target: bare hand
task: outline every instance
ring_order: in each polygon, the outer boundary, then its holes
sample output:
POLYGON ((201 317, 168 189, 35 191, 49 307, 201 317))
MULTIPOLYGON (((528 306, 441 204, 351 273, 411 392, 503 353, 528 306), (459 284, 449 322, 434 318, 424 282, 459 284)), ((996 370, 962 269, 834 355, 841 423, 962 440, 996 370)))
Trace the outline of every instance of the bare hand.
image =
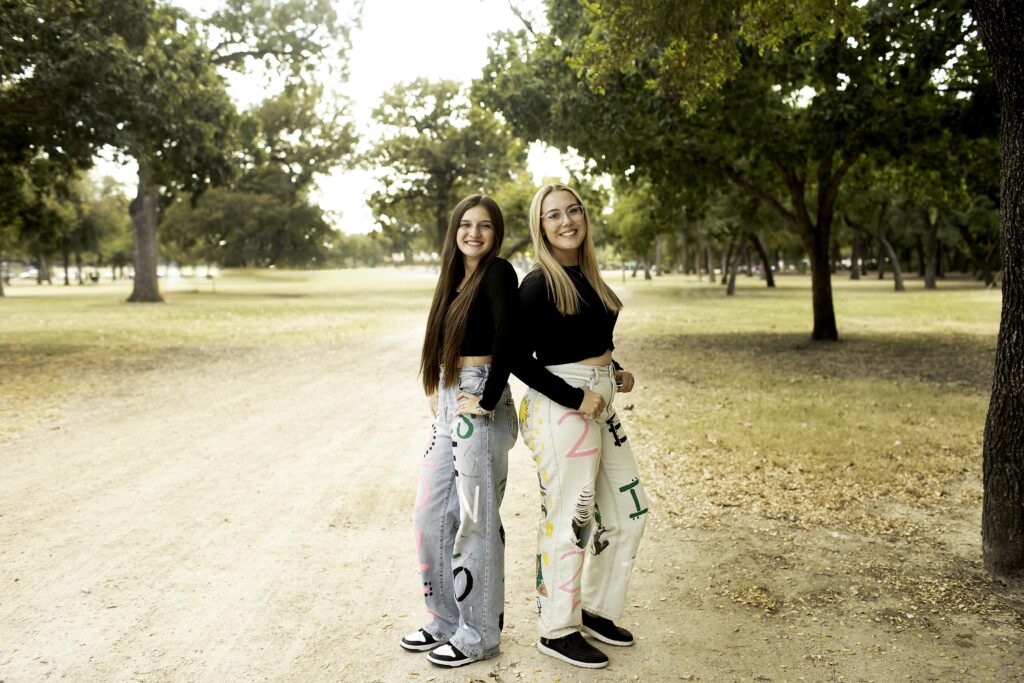
POLYGON ((431 412, 434 417, 438 416, 437 415, 438 409, 438 397, 437 393, 433 393, 428 396, 428 401, 431 412))
POLYGON ((633 374, 627 371, 621 370, 617 370, 615 373, 616 384, 618 393, 629 393, 634 387, 635 380, 633 374))
POLYGON ((592 419, 597 419, 605 408, 606 402, 602 395, 583 387, 584 395, 583 400, 579 407, 578 411, 584 415, 592 419))
POLYGON ((489 415, 491 411, 486 410, 479 406, 480 397, 465 391, 460 391, 457 396, 457 405, 455 414, 460 415, 464 414, 484 416, 489 415))

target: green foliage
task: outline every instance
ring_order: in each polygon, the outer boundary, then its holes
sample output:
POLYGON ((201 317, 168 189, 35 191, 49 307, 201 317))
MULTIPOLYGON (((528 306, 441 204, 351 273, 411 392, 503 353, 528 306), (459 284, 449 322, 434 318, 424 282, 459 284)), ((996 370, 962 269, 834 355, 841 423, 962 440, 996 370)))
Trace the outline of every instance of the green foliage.
POLYGON ((368 202, 385 234, 399 251, 410 253, 415 245, 439 251, 451 208, 463 197, 472 193, 491 193, 522 169, 525 157, 522 144, 512 136, 501 120, 473 103, 454 81, 431 82, 420 78, 412 83, 401 84, 385 95, 373 114, 376 124, 384 130, 382 136, 365 158, 365 165, 382 169, 379 179, 382 188, 373 194, 368 202))
POLYGON ((165 242, 175 244, 175 250, 170 252, 182 260, 215 263, 229 267, 262 266, 297 266, 316 265, 324 260, 328 242, 334 234, 324 220, 320 209, 301 199, 290 202, 272 194, 214 188, 198 199, 193 207, 188 201, 175 202, 164 214, 163 235, 165 242))
POLYGON ((351 46, 351 29, 358 24, 361 3, 357 3, 354 18, 341 18, 330 0, 225 0, 221 9, 212 14, 204 28, 215 64, 243 72, 254 62, 262 63, 265 68, 287 76, 292 84, 309 82, 316 72, 331 64, 341 67, 341 72, 331 76, 341 81, 346 76, 347 54, 351 46))
POLYGON ((148 41, 154 7, 152 0, 91 0, 79 2, 8 0, 2 3, 0 27, 0 164, 21 164, 41 155, 66 168, 87 166, 98 147, 115 142, 125 121, 119 109, 124 100, 142 94, 135 90, 140 67, 135 57, 148 41))

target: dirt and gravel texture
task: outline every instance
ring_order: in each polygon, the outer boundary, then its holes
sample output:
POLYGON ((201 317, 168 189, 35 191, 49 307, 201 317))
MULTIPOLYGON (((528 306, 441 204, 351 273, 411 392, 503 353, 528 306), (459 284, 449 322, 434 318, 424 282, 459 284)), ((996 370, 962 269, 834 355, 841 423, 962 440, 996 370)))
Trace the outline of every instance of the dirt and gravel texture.
MULTIPOLYGON (((343 344, 231 352, 189 348, 59 406, 2 444, 3 475, 0 481, 0 681, 631 681, 1000 681, 1024 679, 1024 594, 1019 585, 994 583, 981 571, 976 502, 926 508, 870 501, 851 515, 888 523, 845 525, 830 518, 812 523, 752 505, 758 481, 735 481, 715 468, 713 452, 677 453, 659 444, 655 422, 644 410, 644 361, 636 364, 640 387, 623 417, 653 500, 623 622, 640 637, 635 648, 607 648, 612 664, 602 671, 583 671, 544 657, 535 650, 533 547, 537 503, 532 459, 520 442, 513 452, 503 514, 508 535, 506 628, 499 657, 449 672, 397 648, 398 639, 424 618, 409 519, 430 416, 415 381, 419 329, 343 344)), ((800 484, 798 473, 765 472, 761 486, 770 480, 800 484)), ((964 484, 976 501, 979 483, 973 474, 964 484)))

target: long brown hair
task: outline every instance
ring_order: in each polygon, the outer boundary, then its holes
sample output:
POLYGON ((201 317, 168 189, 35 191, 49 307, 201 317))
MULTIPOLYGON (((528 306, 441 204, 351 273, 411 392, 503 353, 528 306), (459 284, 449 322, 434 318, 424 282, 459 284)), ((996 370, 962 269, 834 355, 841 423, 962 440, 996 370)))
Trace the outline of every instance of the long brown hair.
MULTIPOLYGON (((552 294, 556 308, 563 316, 577 314, 579 310, 580 295, 572 281, 552 253, 541 225, 541 208, 544 198, 556 191, 566 191, 573 195, 581 206, 583 201, 575 190, 563 184, 551 184, 540 188, 533 198, 530 211, 530 231, 535 254, 540 268, 545 278, 548 290, 552 294)), ((588 214, 585 210, 584 218, 587 229, 583 243, 579 246, 579 263, 582 273, 601 300, 607 311, 617 313, 622 307, 621 301, 604 281, 600 273, 588 214)))
POLYGON ((458 382, 458 360, 470 308, 478 292, 484 273, 500 252, 504 236, 504 225, 502 213, 496 202, 486 195, 471 195, 460 201, 452 212, 441 253, 441 273, 436 286, 428 318, 421 356, 420 371, 425 391, 428 395, 436 391, 443 370, 445 386, 455 386, 458 382), (465 213, 475 206, 482 206, 489 214, 494 229, 494 242, 490 251, 483 256, 461 291, 449 306, 449 296, 466 274, 464 257, 457 247, 456 241, 458 228, 465 213))

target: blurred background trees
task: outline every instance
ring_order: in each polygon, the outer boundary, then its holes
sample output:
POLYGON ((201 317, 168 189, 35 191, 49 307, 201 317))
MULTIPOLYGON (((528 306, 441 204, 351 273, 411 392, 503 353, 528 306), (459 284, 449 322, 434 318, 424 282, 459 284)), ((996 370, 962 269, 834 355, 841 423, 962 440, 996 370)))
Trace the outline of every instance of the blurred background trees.
MULTIPOLYGON (((1000 285, 999 98, 973 14, 965 2, 794 3, 548 2, 543 18, 519 10, 523 27, 494 35, 488 62, 473 84, 419 78, 383 87, 370 127, 357 135, 350 104, 333 84, 344 84, 358 15, 345 17, 329 0, 308 3, 226 0, 204 19, 155 1, 12 2, 5 3, 0 60, 0 258, 3 275, 36 272, 43 282, 66 261, 69 283, 86 281, 85 272, 128 268, 138 300, 159 300, 156 273, 167 266, 326 267, 429 261, 439 248, 451 206, 466 193, 487 191, 504 206, 507 232, 504 254, 529 267, 528 205, 536 186, 551 179, 576 184, 586 197, 605 264, 650 275, 679 272, 728 284, 738 277, 760 277, 767 286, 786 273, 811 274, 814 339, 838 339, 831 292, 832 277, 894 278, 894 289, 939 287, 950 275, 1000 285), (366 198, 373 218, 364 235, 344 235, 316 200, 316 183, 334 169, 358 167, 374 173, 378 188, 366 198), (133 217, 130 249, 124 244, 124 221, 85 209, 101 192, 84 175, 101 151, 139 161, 139 180, 122 207, 133 217), (567 154, 564 177, 541 179, 526 166, 526 146, 536 140, 567 154), (242 108, 228 95, 230 78, 264 79, 264 99, 242 108)), ((102 192, 109 210, 119 189, 110 183, 102 192)))

